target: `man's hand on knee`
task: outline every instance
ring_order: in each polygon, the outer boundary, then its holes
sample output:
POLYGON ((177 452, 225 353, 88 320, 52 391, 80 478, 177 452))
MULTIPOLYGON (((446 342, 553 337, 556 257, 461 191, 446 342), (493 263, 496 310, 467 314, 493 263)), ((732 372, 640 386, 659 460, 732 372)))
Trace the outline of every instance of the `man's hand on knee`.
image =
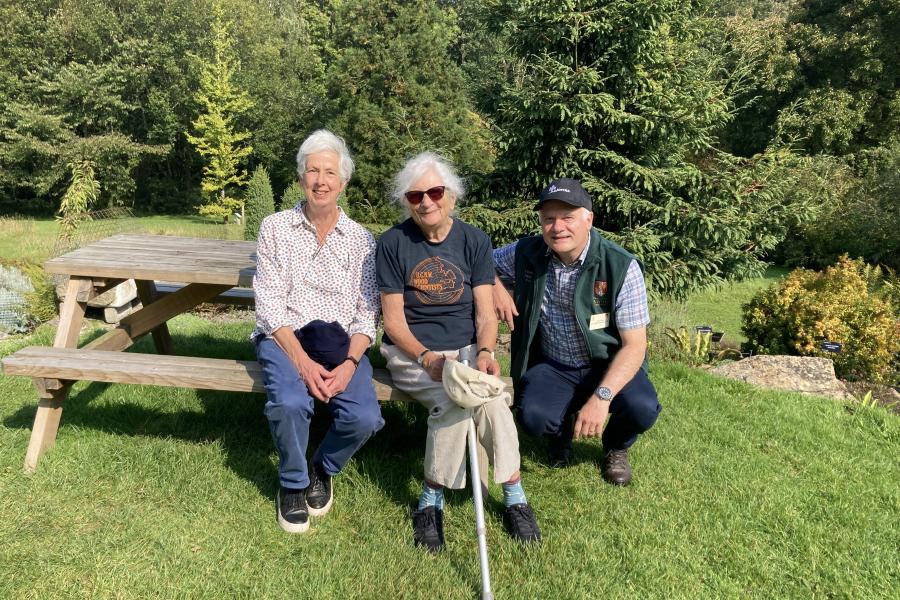
POLYGON ((610 402, 604 401, 593 393, 578 413, 574 428, 574 438, 578 439, 582 437, 601 437, 604 427, 609 411, 610 402))

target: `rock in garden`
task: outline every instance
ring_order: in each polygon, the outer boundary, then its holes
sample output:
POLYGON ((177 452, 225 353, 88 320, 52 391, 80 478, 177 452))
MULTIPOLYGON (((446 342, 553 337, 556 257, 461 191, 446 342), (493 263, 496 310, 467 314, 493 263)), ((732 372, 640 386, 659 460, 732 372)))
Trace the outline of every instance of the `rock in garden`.
POLYGON ((844 384, 836 378, 832 361, 826 358, 777 355, 761 355, 751 357, 738 361, 724 364, 710 370, 710 372, 728 378, 744 381, 764 388, 820 395, 841 399, 852 398, 844 384))

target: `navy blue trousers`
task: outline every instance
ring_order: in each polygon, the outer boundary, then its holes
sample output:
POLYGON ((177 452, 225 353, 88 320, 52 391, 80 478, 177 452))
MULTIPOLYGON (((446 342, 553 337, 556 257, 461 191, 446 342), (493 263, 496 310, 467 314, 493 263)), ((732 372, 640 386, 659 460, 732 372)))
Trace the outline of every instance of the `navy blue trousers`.
MULTIPOLYGON (((609 363, 581 368, 567 366, 554 361, 547 360, 532 367, 523 375, 517 395, 518 421, 529 435, 570 439, 573 435, 575 416, 599 384, 609 363)), ((639 434, 648 430, 655 422, 661 409, 656 392, 645 371, 641 368, 635 376, 613 399, 610 405, 610 416, 602 436, 604 451, 629 448, 636 441, 639 434)))
MULTIPOLYGON (((308 467, 306 456, 310 425, 314 412, 314 400, 296 368, 272 337, 259 337, 257 344, 257 358, 263 370, 263 377, 268 399, 264 409, 279 456, 279 477, 281 486, 291 489, 302 489, 309 485, 308 467)), ((331 399, 326 405, 334 420, 312 459, 315 464, 320 464, 328 475, 338 474, 355 452, 384 425, 372 382, 372 367, 364 354, 346 390, 331 399)))

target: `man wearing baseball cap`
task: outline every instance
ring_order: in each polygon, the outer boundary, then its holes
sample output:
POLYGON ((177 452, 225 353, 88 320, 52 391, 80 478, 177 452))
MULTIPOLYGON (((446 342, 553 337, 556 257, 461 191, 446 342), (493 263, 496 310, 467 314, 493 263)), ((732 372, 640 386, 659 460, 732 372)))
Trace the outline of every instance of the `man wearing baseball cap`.
POLYGON ((493 290, 498 317, 508 323, 512 332, 512 377, 515 388, 519 422, 528 434, 547 437, 550 465, 563 468, 572 461, 572 439, 601 436, 603 447, 601 474, 607 482, 627 486, 632 476, 627 452, 639 435, 653 426, 661 409, 654 386, 648 378, 646 360, 646 328, 650 321, 644 279, 640 262, 620 246, 602 237, 593 226, 592 200, 577 179, 559 178, 550 183, 542 192, 535 209, 539 213, 542 233, 494 250, 493 256, 498 276, 493 290), (503 283, 513 286, 512 298, 503 283))

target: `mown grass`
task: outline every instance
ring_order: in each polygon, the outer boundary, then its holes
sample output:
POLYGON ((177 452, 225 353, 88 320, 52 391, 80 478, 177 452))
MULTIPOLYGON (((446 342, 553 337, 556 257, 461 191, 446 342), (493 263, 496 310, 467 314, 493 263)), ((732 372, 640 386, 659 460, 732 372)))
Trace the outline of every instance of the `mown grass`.
POLYGON ((749 301, 755 292, 781 280, 790 270, 782 267, 769 267, 762 278, 751 279, 737 283, 731 283, 719 288, 691 294, 684 302, 661 300, 651 303, 651 329, 655 339, 664 339, 661 332, 667 327, 675 329, 683 325, 693 332, 694 327, 700 325, 709 325, 716 331, 725 331, 723 343, 736 347, 747 340, 741 330, 741 305, 749 301))
MULTIPOLYGON (((417 495, 422 467, 426 414, 416 406, 384 405, 387 426, 364 447, 336 482, 336 507, 306 535, 285 535, 275 524, 276 457, 262 410, 263 396, 136 386, 78 383, 67 403, 57 444, 32 476, 20 470, 35 409, 34 395, 27 379, 2 377, 0 381, 0 598, 271 598, 289 596, 332 598, 473 598, 480 587, 473 511, 467 491, 449 493, 446 521, 447 551, 432 557, 412 547, 408 510, 417 495)), ((524 483, 545 534, 542 545, 523 549, 503 535, 496 485, 487 512, 491 567, 496 598, 890 598, 900 589, 900 418, 879 409, 866 409, 820 398, 762 391, 675 364, 655 362, 650 370, 665 408, 658 423, 631 451, 637 478, 628 488, 614 488, 598 481, 599 444, 577 443, 575 466, 561 471, 544 466, 542 444, 522 437, 524 483)), ((251 358, 250 322, 214 323, 185 314, 170 324, 177 349, 187 354, 251 358)), ((28 343, 49 343, 51 331, 44 327, 33 339, 0 341, 0 355, 28 343)), ((313 437, 318 440, 325 428, 318 417, 313 437)), ((149 339, 136 349, 151 351, 149 339)))

